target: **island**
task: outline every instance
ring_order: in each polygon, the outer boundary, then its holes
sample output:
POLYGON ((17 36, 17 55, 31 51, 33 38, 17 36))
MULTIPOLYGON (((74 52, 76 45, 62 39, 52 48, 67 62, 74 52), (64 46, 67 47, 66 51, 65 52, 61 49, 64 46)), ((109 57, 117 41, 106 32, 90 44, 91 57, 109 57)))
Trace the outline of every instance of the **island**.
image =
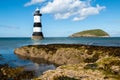
POLYGON ((93 29, 91 30, 87 30, 75 33, 69 36, 70 37, 109 37, 110 35, 106 32, 100 29, 93 29))
POLYGON ((22 57, 28 59, 32 60, 33 62, 40 63, 45 63, 45 62, 49 63, 53 63, 58 67, 54 70, 48 70, 38 77, 31 80, 119 80, 120 78, 120 47, 101 46, 84 45, 78 44, 77 44, 49 44, 45 45, 29 45, 14 49, 14 53, 17 55, 22 58, 22 57))

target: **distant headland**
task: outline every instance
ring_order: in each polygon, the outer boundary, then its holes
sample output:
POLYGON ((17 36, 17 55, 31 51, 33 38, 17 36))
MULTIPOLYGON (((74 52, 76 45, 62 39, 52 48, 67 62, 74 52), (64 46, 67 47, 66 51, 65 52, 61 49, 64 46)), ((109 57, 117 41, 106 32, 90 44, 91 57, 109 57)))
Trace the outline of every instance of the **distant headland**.
POLYGON ((69 36, 70 37, 110 37, 110 35, 106 32, 100 29, 93 29, 91 30, 87 30, 75 33, 69 36))

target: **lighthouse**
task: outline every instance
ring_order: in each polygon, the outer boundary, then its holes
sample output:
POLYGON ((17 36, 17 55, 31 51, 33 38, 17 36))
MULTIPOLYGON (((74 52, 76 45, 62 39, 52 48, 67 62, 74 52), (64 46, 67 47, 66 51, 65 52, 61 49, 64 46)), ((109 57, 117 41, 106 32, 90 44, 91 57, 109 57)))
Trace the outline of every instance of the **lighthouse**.
POLYGON ((41 17, 43 15, 39 12, 41 11, 37 8, 34 13, 34 19, 33 30, 32 39, 35 40, 40 40, 44 38, 42 31, 41 17))

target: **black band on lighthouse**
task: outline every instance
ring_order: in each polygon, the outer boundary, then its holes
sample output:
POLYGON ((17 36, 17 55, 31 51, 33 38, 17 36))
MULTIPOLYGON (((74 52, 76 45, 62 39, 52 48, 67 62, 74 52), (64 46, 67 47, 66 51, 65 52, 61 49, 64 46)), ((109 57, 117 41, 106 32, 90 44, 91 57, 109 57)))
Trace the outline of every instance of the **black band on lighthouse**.
POLYGON ((42 15, 39 10, 37 11, 35 11, 34 16, 42 16, 42 15))
POLYGON ((42 14, 34 14, 34 16, 42 16, 42 14))
POLYGON ((42 24, 40 23, 34 23, 34 25, 32 26, 37 27, 42 27, 42 24))
POLYGON ((33 15, 35 16, 42 16, 42 14, 37 14, 39 13, 35 14, 33 15))
POLYGON ((35 32, 34 31, 33 36, 43 36, 43 33, 41 32, 35 32))

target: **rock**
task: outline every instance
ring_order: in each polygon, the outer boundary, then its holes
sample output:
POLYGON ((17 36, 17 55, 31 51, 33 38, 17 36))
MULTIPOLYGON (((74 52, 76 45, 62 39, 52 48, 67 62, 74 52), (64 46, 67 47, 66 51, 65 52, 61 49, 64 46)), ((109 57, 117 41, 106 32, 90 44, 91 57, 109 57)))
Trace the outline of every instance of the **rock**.
POLYGON ((120 73, 120 58, 116 57, 108 56, 104 56, 106 57, 103 57, 96 62, 99 68, 101 68, 105 70, 114 74, 114 73, 119 75, 120 73))
POLYGON ((23 67, 14 68, 10 67, 6 64, 2 65, 0 65, 0 80, 20 80, 27 79, 31 79, 35 77, 34 75, 34 71, 25 71, 23 67))
POLYGON ((69 79, 78 80, 119 80, 120 78, 120 47, 113 47, 95 46, 82 45, 72 44, 50 44, 48 45, 31 45, 25 46, 15 49, 15 54, 22 56, 28 59, 39 59, 36 61, 40 62, 43 61, 53 63, 59 66, 56 70, 49 70, 43 73, 44 74, 33 80, 61 80, 67 79, 65 80, 69 79))
POLYGON ((110 68, 112 72, 112 73, 119 74, 120 76, 120 66, 116 66, 114 65, 111 67, 110 68))
MULTIPOLYGON (((33 80, 105 80, 104 77, 105 79, 105 74, 98 70, 94 70, 88 69, 87 70, 83 68, 84 66, 80 64, 76 64, 78 65, 66 65, 58 67, 56 70, 50 70, 43 73, 43 75, 33 80)), ((112 80, 112 78, 108 77, 108 80, 112 80)))
POLYGON ((43 59, 43 61, 45 61, 57 64, 57 65, 70 64, 78 64, 82 62, 88 63, 95 62, 100 58, 103 56, 109 55, 110 57, 110 55, 115 56, 120 56, 120 55, 117 54, 120 53, 120 48, 118 47, 110 47, 94 46, 81 45, 71 44, 51 44, 49 45, 34 45, 24 46, 20 48, 16 48, 14 51, 14 53, 20 56, 23 56, 24 58, 33 60, 38 59, 43 59))
POLYGON ((32 38, 30 39, 36 40, 40 40, 44 39, 43 34, 40 36, 32 36, 32 38))

